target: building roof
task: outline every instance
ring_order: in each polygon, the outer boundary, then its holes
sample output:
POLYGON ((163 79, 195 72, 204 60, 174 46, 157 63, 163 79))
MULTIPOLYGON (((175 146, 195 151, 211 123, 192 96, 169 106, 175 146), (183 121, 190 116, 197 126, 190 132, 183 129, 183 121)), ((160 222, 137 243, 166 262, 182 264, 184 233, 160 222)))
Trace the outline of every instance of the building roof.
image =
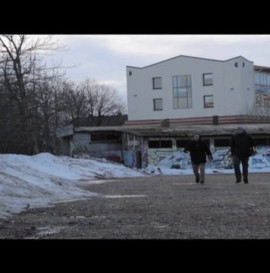
POLYGON ((134 134, 139 136, 152 137, 156 137, 164 136, 162 137, 171 136, 191 136, 195 134, 206 135, 210 136, 213 135, 233 135, 237 127, 241 126, 245 129, 247 133, 252 134, 263 134, 261 135, 270 134, 270 124, 261 124, 257 123, 255 124, 237 124, 213 125, 182 125, 165 127, 157 126, 145 126, 139 125, 119 126, 90 127, 75 127, 74 132, 92 132, 113 131, 124 132, 134 134))
POLYGON ((128 119, 128 115, 126 114, 117 114, 119 115, 102 116, 98 117, 96 116, 92 116, 81 118, 77 118, 72 121, 72 125, 73 124, 78 127, 81 126, 120 126, 124 124, 128 119))
POLYGON ((242 56, 239 56, 235 57, 225 60, 219 60, 207 58, 198 57, 182 55, 180 55, 173 57, 156 63, 146 66, 142 67, 126 66, 129 67, 143 69, 151 66, 158 65, 158 64, 173 60, 174 59, 181 58, 185 57, 183 58, 190 58, 194 59, 203 60, 219 62, 227 62, 233 60, 233 59, 242 58, 249 62, 253 62, 249 60, 242 56))
POLYGON ((262 66, 260 66, 254 65, 254 70, 260 72, 270 72, 270 67, 262 66))

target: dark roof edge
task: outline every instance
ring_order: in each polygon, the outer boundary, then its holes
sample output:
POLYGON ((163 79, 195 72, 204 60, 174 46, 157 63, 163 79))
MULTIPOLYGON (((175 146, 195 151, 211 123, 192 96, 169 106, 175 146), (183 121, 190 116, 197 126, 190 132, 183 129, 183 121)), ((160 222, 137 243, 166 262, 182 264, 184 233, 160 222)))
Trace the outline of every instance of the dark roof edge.
POLYGON ((270 67, 264 66, 254 65, 254 69, 255 71, 257 70, 261 71, 259 70, 270 72, 270 67))

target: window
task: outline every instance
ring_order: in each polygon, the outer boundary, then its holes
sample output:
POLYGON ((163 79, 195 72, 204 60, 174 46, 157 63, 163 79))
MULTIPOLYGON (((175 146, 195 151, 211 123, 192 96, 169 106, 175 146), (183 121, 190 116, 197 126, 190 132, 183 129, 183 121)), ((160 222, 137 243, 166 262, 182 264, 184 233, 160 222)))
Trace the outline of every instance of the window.
POLYGON ((172 78, 173 92, 173 108, 176 109, 192 108, 192 90, 191 75, 182 75, 180 76, 173 76, 172 78))
POLYGON ((111 142, 118 141, 118 143, 121 139, 121 134, 116 133, 112 133, 108 132, 109 133, 99 132, 101 133, 96 132, 91 134, 91 142, 108 142, 113 141, 111 142))
POLYGON ((151 148, 172 148, 172 141, 170 140, 149 140, 148 143, 148 147, 151 148))
POLYGON ((204 73, 203 76, 203 86, 206 86, 213 85, 213 74, 211 73, 204 73))
POLYGON ((205 96, 204 97, 204 108, 213 108, 214 106, 214 99, 213 95, 207 95, 205 96))
POLYGON ((153 89, 162 89, 162 78, 160 77, 154 77, 153 79, 152 77, 153 83, 153 89))
POLYGON ((215 139, 214 142, 214 146, 217 147, 230 147, 230 139, 215 139))
POLYGON ((254 138, 254 142, 255 146, 267 146, 268 145, 267 140, 266 138, 254 138))
POLYGON ((187 139, 184 139, 180 140, 176 140, 176 144, 177 148, 183 148, 187 147, 187 146, 190 142, 190 140, 189 139, 185 140, 187 139))
POLYGON ((270 94, 270 74, 257 72, 255 74, 255 86, 257 95, 259 93, 266 94, 270 94))
POLYGON ((265 107, 269 108, 270 106, 270 75, 269 73, 259 72, 255 72, 255 87, 256 99, 256 103, 257 107, 265 107))
POLYGON ((159 111, 163 110, 163 101, 160 97, 159 99, 153 99, 154 112, 155 111, 159 111))

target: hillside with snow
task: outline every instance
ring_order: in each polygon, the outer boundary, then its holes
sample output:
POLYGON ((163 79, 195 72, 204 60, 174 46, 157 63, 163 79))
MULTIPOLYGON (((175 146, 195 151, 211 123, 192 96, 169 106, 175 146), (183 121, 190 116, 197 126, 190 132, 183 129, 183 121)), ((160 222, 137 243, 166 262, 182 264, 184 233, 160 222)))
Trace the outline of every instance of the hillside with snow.
POLYGON ((33 156, 10 154, 0 154, 0 218, 4 218, 14 213, 18 213, 27 208, 34 207, 48 206, 56 202, 87 198, 97 196, 97 194, 81 189, 79 185, 88 181, 93 181, 100 179, 143 176, 144 174, 138 171, 125 167, 120 164, 109 163, 104 160, 83 159, 61 156, 57 156, 47 153, 43 153, 33 156))

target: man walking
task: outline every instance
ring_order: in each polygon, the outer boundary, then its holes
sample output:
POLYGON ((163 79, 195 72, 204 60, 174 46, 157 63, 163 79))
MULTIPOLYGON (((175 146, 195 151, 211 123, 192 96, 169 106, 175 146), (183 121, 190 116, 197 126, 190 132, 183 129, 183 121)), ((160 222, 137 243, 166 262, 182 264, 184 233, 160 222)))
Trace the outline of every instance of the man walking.
POLYGON ((232 154, 234 170, 236 179, 236 183, 240 183, 243 175, 243 180, 246 185, 248 182, 248 164, 249 158, 254 152, 254 145, 253 140, 250 135, 247 134, 245 130, 242 127, 238 127, 236 130, 235 135, 232 136, 231 141, 231 154, 232 154), (242 164, 242 174, 240 168, 240 164, 242 164))
POLYGON ((192 166, 195 177, 196 184, 197 183, 201 182, 199 183, 203 184, 205 180, 205 171, 206 155, 207 155, 209 160, 212 160, 212 154, 209 148, 205 143, 201 141, 200 135, 194 135, 194 140, 190 142, 186 148, 184 150, 185 154, 188 150, 190 153, 192 166))

